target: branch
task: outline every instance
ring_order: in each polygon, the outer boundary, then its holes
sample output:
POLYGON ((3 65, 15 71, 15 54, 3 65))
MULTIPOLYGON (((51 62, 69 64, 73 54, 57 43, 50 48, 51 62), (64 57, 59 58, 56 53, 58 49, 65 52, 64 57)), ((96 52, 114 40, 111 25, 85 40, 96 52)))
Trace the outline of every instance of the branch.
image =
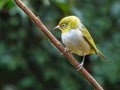
MULTIPOLYGON (((38 17, 36 17, 28 7, 20 0, 14 0, 17 5, 25 12, 32 21, 36 24, 40 31, 41 30, 42 31, 54 46, 62 53, 64 53, 65 49, 63 45, 52 35, 46 27, 41 21, 38 17)), ((84 67, 83 67, 79 70, 77 71, 80 72, 89 82, 89 84, 90 82, 92 86, 97 90, 104 90, 92 76, 88 73, 84 67)), ((64 54, 64 55, 71 64, 77 69, 79 64, 80 64, 73 56, 71 53, 67 52, 64 54)))

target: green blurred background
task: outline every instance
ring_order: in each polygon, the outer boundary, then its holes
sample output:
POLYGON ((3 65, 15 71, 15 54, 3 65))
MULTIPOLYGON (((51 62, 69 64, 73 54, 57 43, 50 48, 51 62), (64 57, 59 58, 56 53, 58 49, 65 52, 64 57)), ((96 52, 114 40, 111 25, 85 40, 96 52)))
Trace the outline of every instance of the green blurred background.
MULTIPOLYGON (((24 12, 17 7, 13 0, 1 0, 0 3, 0 90, 93 90, 93 88, 83 76, 77 72, 69 62, 62 56, 58 50, 54 48, 44 34, 40 31, 38 29, 33 23, 26 15, 24 12)), ((59 20, 65 16, 71 15, 75 15, 79 17, 87 28, 88 28, 95 41, 97 46, 100 50, 106 57, 107 61, 105 62, 95 55, 88 56, 86 57, 85 66, 86 68, 95 78, 102 86, 106 90, 120 90, 120 29, 120 0, 22 0, 37 16, 39 16, 42 21, 51 32, 55 35, 60 42, 61 40, 60 36, 61 32, 59 31, 52 31, 52 28, 57 25, 59 20)), ((81 62, 82 57, 74 56, 81 62)))

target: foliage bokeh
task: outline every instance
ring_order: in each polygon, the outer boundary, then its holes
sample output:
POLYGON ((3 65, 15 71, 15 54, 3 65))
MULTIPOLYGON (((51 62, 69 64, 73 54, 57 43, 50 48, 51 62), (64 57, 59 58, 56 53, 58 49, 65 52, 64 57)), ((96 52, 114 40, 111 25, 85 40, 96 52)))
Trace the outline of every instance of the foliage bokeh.
MULTIPOLYGON (((56 50, 49 41, 38 29, 32 22, 25 14, 24 12, 17 7, 13 0, 1 0, 0 3, 0 90, 49 90, 65 90, 92 90, 93 88, 84 78, 83 76, 78 73, 60 53, 57 49, 56 50)), ((91 55, 85 62, 86 67, 88 70, 103 87, 106 90, 119 90, 120 88, 119 84, 120 84, 120 54, 119 56, 120 50, 120 30, 119 32, 120 26, 120 1, 118 0, 61 0, 22 0, 36 15, 40 17, 40 18, 50 31, 61 41, 60 36, 61 31, 52 31, 52 28, 57 24, 59 20, 65 16, 71 15, 75 15, 79 17, 84 24, 89 30, 93 37, 100 51, 104 53, 107 58, 106 62, 102 61, 95 55, 91 55)), ((77 55, 76 58, 81 59, 77 55)))

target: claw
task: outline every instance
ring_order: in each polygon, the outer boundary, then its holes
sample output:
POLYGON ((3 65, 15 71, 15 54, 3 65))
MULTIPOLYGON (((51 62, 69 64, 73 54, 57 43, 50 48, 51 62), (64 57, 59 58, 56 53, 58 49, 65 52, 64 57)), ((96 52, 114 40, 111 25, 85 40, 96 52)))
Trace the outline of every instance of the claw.
POLYGON ((70 50, 69 49, 65 47, 65 49, 63 53, 60 54, 63 55, 67 53, 65 52, 70 52, 70 50))
POLYGON ((80 71, 78 70, 82 69, 83 65, 83 62, 76 67, 78 67, 77 71, 80 71))
POLYGON ((79 72, 80 68, 81 70, 84 64, 85 56, 83 56, 83 60, 82 61, 77 67, 78 67, 77 72, 78 70, 79 72))
POLYGON ((66 46, 65 48, 65 51, 63 52, 69 52, 69 50, 66 46))
POLYGON ((66 52, 70 52, 70 50, 69 49, 65 47, 65 49, 63 53, 64 55, 66 52))

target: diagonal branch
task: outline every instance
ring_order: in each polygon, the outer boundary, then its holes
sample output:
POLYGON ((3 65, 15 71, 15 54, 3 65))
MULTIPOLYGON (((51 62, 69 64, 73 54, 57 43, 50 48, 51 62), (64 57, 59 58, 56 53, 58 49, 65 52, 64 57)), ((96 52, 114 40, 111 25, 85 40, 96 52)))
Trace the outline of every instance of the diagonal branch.
MULTIPOLYGON (((14 0, 17 5, 25 12, 28 16, 36 25, 39 29, 40 30, 42 31, 54 46, 62 53, 64 53, 65 49, 61 43, 52 35, 46 27, 41 21, 38 17, 36 17, 28 7, 20 0, 14 0)), ((82 67, 80 70, 78 70, 89 82, 89 84, 90 82, 92 86, 97 90, 104 90, 92 76, 87 72, 85 68, 82 67)), ((73 56, 71 53, 67 52, 64 54, 64 55, 71 64, 77 69, 79 64, 80 64, 73 56)))

